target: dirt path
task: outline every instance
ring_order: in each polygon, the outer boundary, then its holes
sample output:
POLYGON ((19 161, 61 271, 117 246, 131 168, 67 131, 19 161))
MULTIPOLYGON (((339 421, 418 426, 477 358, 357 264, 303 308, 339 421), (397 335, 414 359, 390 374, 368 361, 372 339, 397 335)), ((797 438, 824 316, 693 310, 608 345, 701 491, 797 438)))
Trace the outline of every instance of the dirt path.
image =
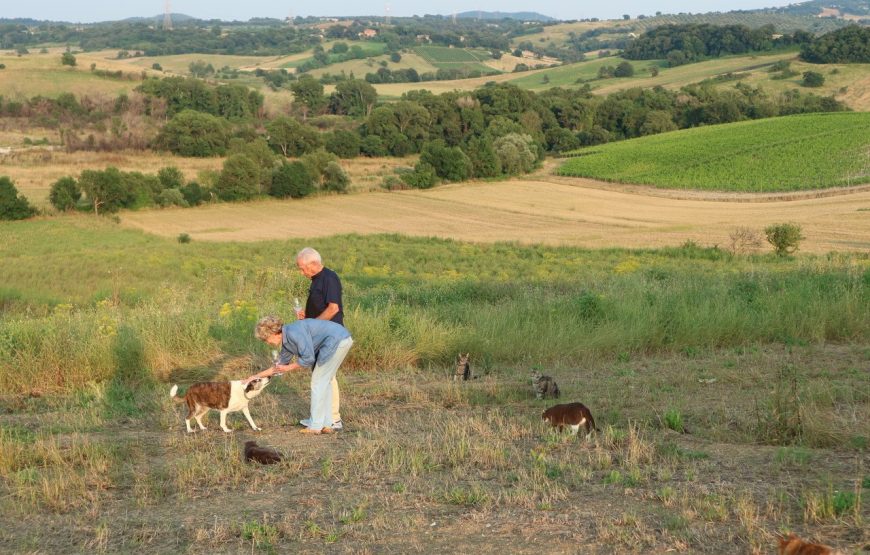
POLYGON ((375 192, 297 200, 213 205, 190 210, 157 210, 123 213, 124 225, 171 238, 186 232, 196 241, 250 241, 324 236, 349 233, 396 233, 482 242, 508 241, 590 247, 650 247, 673 246, 691 240, 706 245, 728 246, 730 233, 740 225, 759 231, 771 223, 792 222, 801 224, 805 238, 802 251, 821 253, 833 250, 870 251, 870 189, 819 198, 791 195, 787 201, 771 196, 664 191, 645 187, 608 184, 591 180, 557 177, 543 173, 522 179, 490 183, 477 182, 443 186, 427 191, 375 192), (303 212, 313 225, 301 226, 296 215, 303 212))

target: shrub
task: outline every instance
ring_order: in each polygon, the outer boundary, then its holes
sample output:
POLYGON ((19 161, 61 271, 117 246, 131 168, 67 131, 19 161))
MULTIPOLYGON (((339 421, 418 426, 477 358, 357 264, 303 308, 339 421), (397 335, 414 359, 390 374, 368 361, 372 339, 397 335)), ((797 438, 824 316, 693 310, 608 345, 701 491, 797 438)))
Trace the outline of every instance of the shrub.
POLYGON ((163 190, 159 193, 156 199, 157 203, 162 207, 175 206, 187 207, 189 206, 182 192, 176 188, 171 188, 163 190))
POLYGON ((186 233, 182 233, 178 235, 177 240, 178 242, 183 244, 190 243, 192 239, 191 238, 189 234, 186 233))
POLYGON ((381 137, 376 135, 368 135, 361 140, 360 146, 360 150, 363 155, 371 157, 375 157, 386 156, 388 152, 381 137))
POLYGON ((184 184, 184 177, 182 171, 173 166, 168 166, 158 170, 158 176, 162 189, 180 189, 184 184))
POLYGON ((49 195, 49 200, 53 207, 60 211, 73 210, 82 196, 82 191, 77 181, 73 177, 67 176, 56 181, 51 187, 49 195))
POLYGON ((402 175, 402 179, 408 186, 416 188, 425 189, 430 188, 437 183, 437 176, 434 168, 431 164, 424 162, 418 162, 412 172, 408 172, 402 175))
POLYGON ((631 63, 624 61, 617 65, 613 72, 613 77, 630 77, 634 75, 634 69, 631 63))
POLYGON ((314 180, 316 186, 321 188, 324 184, 324 177, 327 165, 331 162, 338 162, 338 157, 332 153, 326 152, 323 148, 304 155, 300 159, 314 180))
POLYGON ((19 220, 28 218, 36 214, 37 211, 24 196, 20 194, 9 177, 5 176, 0 176, 0 220, 19 220))
POLYGON ((781 256, 785 256, 794 252, 798 249, 800 241, 806 238, 801 235, 801 229, 800 225, 791 223, 783 223, 781 224, 776 224, 766 227, 764 231, 768 242, 773 246, 777 255, 781 256))
POLYGON ((258 193, 259 169, 255 162, 247 156, 240 154, 231 155, 224 163, 223 168, 214 190, 220 199, 228 201, 247 200, 252 198, 258 193))
POLYGON ((807 87, 818 87, 822 86, 825 82, 825 77, 820 73, 812 71, 808 71, 803 73, 803 79, 801 85, 807 87))
POLYGON ((130 193, 123 183, 123 175, 117 168, 109 167, 104 170, 82 170, 79 179, 79 183, 96 215, 102 212, 114 212, 127 205, 132 201, 130 193))
POLYGON ((301 198, 311 194, 314 190, 314 179, 304 164, 298 161, 289 163, 285 163, 276 168, 273 174, 271 188, 269 192, 270 195, 277 198, 301 198))
POLYGON ((156 62, 152 64, 152 69, 158 71, 163 71, 162 65, 156 62))
POLYGON ((353 158, 359 156, 361 143, 359 135, 351 131, 343 130, 336 130, 328 135, 325 141, 325 147, 327 151, 335 154, 341 158, 353 158))
POLYGON ((729 234, 730 244, 730 250, 733 254, 738 255, 753 251, 759 248, 762 243, 758 233, 750 228, 746 227, 737 227, 729 234))
POLYGON ((178 155, 200 157, 221 156, 226 153, 229 137, 229 125, 226 120, 204 113, 191 110, 184 110, 176 115, 163 127, 157 138, 157 144, 178 155))
POLYGON ((62 65, 76 66, 76 59, 74 55, 70 52, 64 52, 61 57, 61 61, 62 65))
POLYGON ((462 181, 470 176, 472 168, 471 159, 458 147, 448 147, 446 143, 442 140, 437 140, 428 142, 424 145, 419 162, 428 164, 433 167, 437 176, 449 181, 462 181))
POLYGON ((337 161, 330 161, 326 166, 323 173, 323 188, 328 191, 339 192, 346 192, 349 184, 351 183, 348 175, 337 161))
POLYGON ((180 190, 185 200, 189 206, 197 206, 209 199, 209 193, 196 182, 191 182, 181 188, 180 190))

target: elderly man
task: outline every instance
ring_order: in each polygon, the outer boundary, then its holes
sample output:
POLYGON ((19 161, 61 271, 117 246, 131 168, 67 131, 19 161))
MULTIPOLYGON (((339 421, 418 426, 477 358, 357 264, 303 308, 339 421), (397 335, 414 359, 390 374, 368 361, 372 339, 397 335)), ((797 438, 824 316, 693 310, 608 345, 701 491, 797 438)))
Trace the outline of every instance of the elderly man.
POLYGON ((342 326, 329 321, 310 319, 299 320, 285 325, 279 317, 268 316, 261 319, 256 325, 254 331, 255 337, 280 350, 279 358, 274 366, 246 379, 246 382, 304 368, 312 368, 311 380, 310 423, 300 431, 307 434, 326 434, 335 432, 332 425, 333 403, 333 390, 331 385, 339 367, 345 358, 353 343, 350 333, 342 326))
MULTIPOLYGON (((327 320, 344 325, 343 317, 342 288, 340 280, 336 273, 323 265, 321 255, 314 248, 306 247, 299 251, 296 256, 296 265, 303 275, 311 280, 308 296, 304 310, 297 312, 297 318, 301 319, 308 318, 327 320)), ((343 424, 340 414, 340 394, 337 380, 333 379, 332 383, 333 411, 331 427, 336 430, 343 430, 343 424)), ((309 419, 304 419, 299 422, 304 426, 309 426, 309 419)))

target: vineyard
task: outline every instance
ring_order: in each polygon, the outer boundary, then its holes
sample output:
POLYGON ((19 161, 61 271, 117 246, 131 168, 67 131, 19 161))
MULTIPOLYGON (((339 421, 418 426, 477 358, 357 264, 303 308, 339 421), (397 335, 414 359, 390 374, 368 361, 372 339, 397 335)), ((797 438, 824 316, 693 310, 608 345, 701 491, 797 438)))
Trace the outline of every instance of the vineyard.
POLYGON ((438 46, 418 46, 413 51, 427 62, 440 69, 455 69, 461 66, 463 69, 477 69, 486 72, 494 72, 493 68, 483 64, 492 57, 486 50, 474 49, 453 48, 438 46))
POLYGON ((749 192, 793 191, 855 185, 870 182, 870 113, 839 113, 794 116, 691 129, 583 149, 571 153, 572 157, 558 171, 561 175, 593 178, 615 182, 652 185, 656 187, 749 192))

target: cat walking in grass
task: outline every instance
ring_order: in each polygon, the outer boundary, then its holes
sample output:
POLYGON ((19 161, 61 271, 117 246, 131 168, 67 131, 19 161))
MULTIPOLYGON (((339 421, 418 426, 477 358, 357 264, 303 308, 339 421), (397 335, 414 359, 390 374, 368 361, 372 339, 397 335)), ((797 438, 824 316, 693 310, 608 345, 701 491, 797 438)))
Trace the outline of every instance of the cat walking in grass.
POLYGON ((459 352, 455 372, 453 376, 453 381, 467 381, 473 379, 473 376, 470 363, 470 353, 463 354, 459 352))

